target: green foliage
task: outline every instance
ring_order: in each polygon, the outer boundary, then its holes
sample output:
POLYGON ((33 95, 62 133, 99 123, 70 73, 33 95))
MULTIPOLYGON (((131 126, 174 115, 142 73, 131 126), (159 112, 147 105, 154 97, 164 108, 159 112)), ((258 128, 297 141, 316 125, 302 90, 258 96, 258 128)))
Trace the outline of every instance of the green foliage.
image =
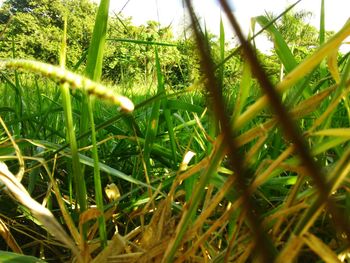
MULTIPOLYGON (((75 245, 64 250, 47 232, 48 228, 21 203, 6 196, 0 183, 0 223, 9 227, 7 240, 0 239, 0 245, 23 248, 24 253, 42 257, 49 261, 106 262, 123 258, 135 262, 184 261, 246 262, 259 260, 257 251, 260 246, 256 233, 260 233, 274 256, 302 261, 316 261, 315 253, 323 260, 331 257, 334 263, 345 252, 344 229, 337 229, 334 211, 346 211, 350 203, 347 180, 350 156, 348 145, 349 123, 348 78, 350 67, 348 56, 335 56, 334 51, 350 32, 350 24, 318 47, 317 32, 305 24, 303 14, 287 14, 264 30, 276 46, 270 55, 254 50, 242 57, 242 47, 230 47, 225 42, 225 31, 221 22, 219 39, 208 31, 203 35, 195 30, 187 39, 175 39, 169 28, 152 21, 142 26, 134 26, 129 18, 118 16, 108 17, 108 1, 103 1, 97 17, 95 6, 87 1, 20 1, 8 0, 1 9, 0 18, 4 39, 0 48, 1 59, 0 114, 5 123, 0 126, 0 156, 10 170, 24 177, 19 188, 28 188, 31 194, 24 200, 36 200, 54 213, 56 221, 63 225, 75 245), (62 17, 68 15, 68 44, 67 63, 75 72, 63 69, 65 56, 62 17), (319 181, 310 179, 311 173, 304 168, 317 160, 325 175, 319 181), (277 97, 268 100, 261 88, 267 85, 260 80, 267 73, 277 97), (280 123, 291 125, 293 132, 308 144, 294 143, 284 137, 290 130, 278 128, 280 123), (11 59, 14 48, 16 57, 31 57, 56 64, 61 44, 60 67, 31 60, 11 59), (316 66, 328 56, 333 59, 331 76, 325 66, 321 70, 316 66), (311 161, 302 163, 305 158, 294 149, 301 144, 312 157, 311 161), (136 106, 124 97, 116 95, 115 91, 129 94, 136 106), (332 86, 334 75, 339 70, 339 86, 332 86), (273 111, 268 107, 277 101, 282 111, 273 111), (85 77, 76 72, 84 72, 79 66, 87 59, 85 77), (250 54, 256 54, 261 62, 252 64, 250 54), (81 195, 73 191, 72 178, 75 178, 75 188, 81 187, 81 195), (118 85, 108 88, 99 82, 101 76, 102 81, 118 85), (220 96, 215 100, 209 100, 208 94, 220 96), (91 100, 91 93, 104 100, 91 100), (245 206, 250 199, 252 209, 247 210, 245 206), (112 198, 106 192, 115 189, 112 198), (94 22, 95 28, 92 41, 91 34, 94 22), (33 76, 23 71, 42 75, 33 76), (293 129, 296 124, 302 132, 293 129)), ((268 15, 256 19, 263 26, 269 25, 273 18, 268 15)), ((1 181, 5 173, 0 169, 1 181)))
MULTIPOLYGON (((310 52, 313 48, 314 49, 319 46, 318 33, 317 29, 308 23, 307 19, 309 19, 312 15, 312 13, 304 11, 294 12, 293 11, 286 14, 279 20, 275 24, 276 29, 279 33, 283 39, 288 45, 294 56, 296 61, 300 61, 306 57, 310 52)), ((275 17, 272 13, 268 14, 268 19, 271 20, 275 17)))
POLYGON ((19 1, 13 0, 9 0, 4 2, 0 10, 0 24, 2 24, 3 38, 0 53, 0 57, 7 58, 12 56, 12 41, 15 41, 15 47, 14 56, 17 58, 30 58, 52 63, 58 64, 59 47, 63 31, 63 17, 68 12, 68 22, 69 26, 67 34, 68 47, 67 56, 67 64, 71 67, 77 63, 85 49, 87 49, 90 39, 96 11, 96 5, 87 0, 69 0, 65 1, 55 0, 41 0, 37 1, 23 0, 19 1))
POLYGON ((13 263, 45 263, 45 261, 39 259, 34 257, 28 256, 23 255, 9 252, 4 251, 0 251, 0 262, 13 263))

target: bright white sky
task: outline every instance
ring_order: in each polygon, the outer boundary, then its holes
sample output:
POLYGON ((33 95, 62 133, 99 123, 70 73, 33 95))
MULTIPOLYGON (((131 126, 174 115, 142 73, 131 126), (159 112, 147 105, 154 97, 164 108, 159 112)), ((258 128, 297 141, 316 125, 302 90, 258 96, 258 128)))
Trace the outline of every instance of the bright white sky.
MULTIPOLYGON (((185 10, 183 9, 182 0, 111 0, 110 5, 110 10, 119 13, 122 9, 122 13, 133 18, 133 22, 137 25, 143 24, 149 20, 159 21, 164 26, 171 24, 176 34, 181 32, 185 10)), ((265 10, 273 12, 275 14, 279 14, 297 0, 229 0, 234 9, 234 12, 244 31, 248 31, 251 17, 264 14, 265 10)), ((326 29, 336 31, 342 27, 350 16, 350 4, 349 0, 325 0, 326 19, 326 29)), ((193 0, 196 11, 198 15, 205 19, 206 26, 212 33, 219 34, 220 8, 217 0, 193 0)), ((321 0, 303 0, 295 7, 298 11, 302 9, 313 12, 314 16, 308 22, 318 28, 319 26, 320 8, 321 0)), ((226 38, 227 40, 231 39, 232 35, 230 27, 224 18, 226 38)))
MULTIPOLYGON (((133 23, 137 25, 143 24, 149 20, 159 21, 163 26, 167 26, 171 24, 175 34, 181 33, 183 29, 183 23, 185 11, 182 4, 183 0, 110 0, 110 11, 118 13, 122 10, 123 15, 133 18, 133 23)), ((277 15, 281 13, 287 7, 297 0, 228 0, 234 9, 234 12, 244 31, 248 32, 251 17, 264 14, 265 10, 270 11, 277 15)), ((345 23, 350 16, 350 4, 349 0, 325 0, 326 19, 326 30, 338 31, 345 23)), ((218 35, 219 31, 220 12, 220 8, 217 0, 192 0, 196 9, 197 15, 205 19, 206 26, 211 32, 218 35)), ((311 11, 314 15, 308 22, 318 28, 319 26, 320 8, 321 0, 303 0, 296 6, 296 10, 304 10, 311 11)), ((232 38, 233 34, 223 14, 225 27, 226 39, 228 41, 232 38)), ((266 43, 262 43, 262 49, 268 49, 266 43)), ((261 38, 259 42, 265 42, 261 38)), ((99 0, 92 0, 98 3, 99 0)), ((0 0, 0 4, 4 1, 0 0)))

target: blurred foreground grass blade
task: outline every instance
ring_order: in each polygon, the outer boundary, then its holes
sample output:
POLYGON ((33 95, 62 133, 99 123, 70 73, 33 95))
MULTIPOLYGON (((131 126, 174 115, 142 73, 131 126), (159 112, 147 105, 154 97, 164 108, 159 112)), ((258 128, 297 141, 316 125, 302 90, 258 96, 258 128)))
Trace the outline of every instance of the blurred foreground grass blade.
MULTIPOLYGON (((349 223, 348 221, 336 206, 334 200, 328 198, 331 190, 331 186, 327 184, 323 173, 313 159, 304 140, 286 108, 284 107, 278 94, 261 67, 257 58, 249 43, 244 37, 238 24, 229 6, 225 0, 221 0, 220 2, 234 29, 242 45, 246 59, 251 64, 252 71, 259 81, 261 87, 266 93, 270 103, 275 112, 287 138, 291 140, 299 157, 307 172, 311 176, 318 191, 317 199, 315 203, 318 207, 326 205, 328 209, 333 215, 338 224, 337 226, 347 235, 347 239, 350 240, 349 223)), ((308 209, 305 214, 305 220, 316 215, 313 210, 308 209)), ((300 235, 301 233, 299 228, 298 231, 295 231, 295 235, 300 235)), ((290 74, 296 71, 298 67, 290 73, 290 74)), ((316 59, 319 63, 320 58, 316 59)))
MULTIPOLYGON (((266 234, 260 224, 258 212, 259 208, 256 207, 256 203, 251 198, 251 194, 248 189, 246 183, 247 177, 250 178, 251 172, 244 167, 243 159, 240 153, 238 152, 237 141, 232 138, 234 135, 229 122, 225 106, 218 82, 215 75, 215 68, 212 59, 210 49, 205 37, 201 31, 198 21, 193 9, 191 1, 187 0, 186 3, 191 19, 192 25, 196 38, 197 47, 201 58, 201 62, 202 69, 207 79, 206 87, 211 97, 214 112, 217 119, 216 121, 220 123, 223 135, 223 140, 218 147, 223 148, 227 147, 230 164, 236 177, 237 189, 242 198, 245 215, 256 245, 255 247, 259 249, 257 258, 265 262, 271 262, 275 257, 276 251, 270 239, 266 234), (252 214, 254 210, 257 214, 252 214)), ((197 188, 195 195, 198 200, 194 200, 190 204, 189 209, 191 213, 184 212, 181 221, 177 227, 176 236, 169 244, 163 259, 164 262, 172 262, 175 253, 182 240, 186 230, 190 223, 192 215, 195 211, 205 186, 203 182, 207 178, 203 176, 205 179, 200 180, 200 187, 197 188)), ((216 162, 213 161, 211 166, 215 168, 216 162)))
POLYGON ((341 262, 337 256, 330 248, 330 247, 323 243, 323 241, 314 235, 310 233, 306 233, 303 237, 305 244, 307 244, 316 254, 320 256, 321 259, 325 262, 330 262, 339 263, 341 262))
POLYGON ((350 139, 350 128, 331 128, 333 129, 328 129, 316 131, 311 134, 313 136, 327 136, 342 137, 346 137, 350 139))
MULTIPOLYGON (((224 26, 221 15, 220 16, 220 35, 219 39, 220 53, 220 61, 224 61, 225 57, 225 33, 224 26)), ((219 66, 219 71, 218 78, 221 88, 223 87, 224 83, 225 64, 219 66)))
POLYGON ((0 161, 0 179, 6 186, 11 193, 15 200, 21 203, 25 206, 30 209, 31 213, 42 223, 49 232, 69 248, 70 248, 75 255, 81 260, 81 257, 78 248, 58 222, 52 213, 46 208, 33 199, 31 197, 24 187, 12 173, 8 169, 7 165, 0 161))
MULTIPOLYGON (((96 139, 96 134, 93 110, 94 108, 94 104, 92 98, 86 94, 83 99, 84 100, 81 111, 81 132, 85 132, 89 130, 88 123, 89 118, 91 129, 92 153, 94 161, 94 178, 95 198, 97 209, 102 213, 98 218, 100 238, 102 247, 106 247, 107 245, 106 223, 103 216, 104 209, 102 188, 100 175, 98 151, 96 139), (88 117, 85 116, 87 112, 88 117)), ((96 18, 92 37, 87 58, 86 75, 91 79, 95 81, 99 81, 102 73, 103 52, 105 47, 109 5, 110 0, 101 0, 98 10, 96 18)), ((87 143, 83 141, 83 147, 87 143)))

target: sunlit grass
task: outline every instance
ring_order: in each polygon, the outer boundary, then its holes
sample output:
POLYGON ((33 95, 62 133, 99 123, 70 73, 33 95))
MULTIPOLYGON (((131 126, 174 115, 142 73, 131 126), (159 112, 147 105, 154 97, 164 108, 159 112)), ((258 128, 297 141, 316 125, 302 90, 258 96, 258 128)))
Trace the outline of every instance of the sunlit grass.
MULTIPOLYGON (((337 48, 350 33, 350 23, 327 40, 324 35, 324 12, 322 12, 319 47, 298 64, 293 50, 267 16, 255 19, 275 41, 275 66, 284 68, 282 78, 269 78, 276 82, 273 89, 282 100, 278 101, 259 89, 265 85, 257 72, 266 66, 263 58, 260 65, 238 53, 238 48, 231 51, 224 45, 226 28, 221 25, 218 43, 210 42, 207 34, 196 27, 198 53, 202 62, 201 75, 183 89, 176 89, 169 84, 170 74, 164 67, 160 48, 175 48, 173 44, 158 41, 118 40, 123 43, 149 46, 154 52, 150 74, 144 81, 131 79, 116 83, 100 78, 105 32, 95 29, 85 76, 64 69, 64 58, 60 67, 30 60, 2 59, 0 65, 3 69, 0 106, 1 123, 0 136, 0 183, 1 198, 0 223, 4 246, 17 253, 25 253, 48 261, 57 260, 85 262, 161 262, 314 262, 318 260, 329 262, 346 262, 348 256, 349 222, 349 148, 349 62, 346 56, 337 57, 337 48), (234 56, 238 74, 227 76, 228 56, 234 56), (300 149, 301 144, 315 165, 312 169, 300 149), (284 115, 270 107, 279 102, 284 115)), ((108 1, 102 1, 95 25, 107 22, 108 1)), ((0 254, 0 261, 17 254, 0 254)), ((65 55, 63 38, 61 58, 65 55)))

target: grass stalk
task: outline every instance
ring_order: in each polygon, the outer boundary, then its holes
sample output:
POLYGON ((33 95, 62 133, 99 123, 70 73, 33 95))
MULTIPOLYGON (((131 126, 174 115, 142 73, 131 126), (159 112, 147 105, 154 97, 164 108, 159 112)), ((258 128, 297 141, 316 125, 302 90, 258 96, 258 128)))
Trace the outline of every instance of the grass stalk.
MULTIPOLYGON (((86 211, 87 205, 87 201, 86 186, 84 176, 81 167, 79 158, 78 149, 73 121, 71 100, 69 88, 69 84, 67 82, 63 82, 60 87, 61 91, 63 107, 64 111, 66 125, 67 129, 66 128, 67 137, 69 140, 71 150, 73 171, 73 177, 76 193, 77 200, 79 205, 80 212, 86 211)), ((60 56, 60 66, 63 70, 65 66, 66 54, 66 39, 67 19, 65 19, 64 26, 65 27, 63 36, 62 40, 60 56)))
MULTIPOLYGON (((109 0, 102 0, 100 3, 97 14, 91 42, 89 48, 87 59, 86 75, 94 81, 99 81, 102 73, 103 49, 104 51, 106 37, 109 5, 109 0)), ((97 207, 102 213, 98 218, 99 231, 102 248, 107 246, 107 238, 106 225, 103 214, 104 209, 102 188, 99 164, 98 150, 97 146, 95 125, 93 112, 94 106, 93 100, 89 96, 85 95, 82 111, 82 116, 81 131, 85 133, 88 129, 87 125, 88 121, 86 117, 84 108, 86 107, 91 129, 92 153, 94 164, 94 177, 95 199, 97 207)))

